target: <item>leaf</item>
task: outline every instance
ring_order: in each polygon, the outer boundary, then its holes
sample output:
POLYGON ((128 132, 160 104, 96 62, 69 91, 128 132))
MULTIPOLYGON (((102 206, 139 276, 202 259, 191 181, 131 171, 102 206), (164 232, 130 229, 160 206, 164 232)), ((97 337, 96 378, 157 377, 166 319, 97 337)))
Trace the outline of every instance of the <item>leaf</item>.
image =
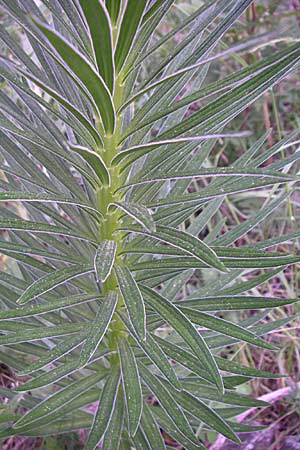
POLYGON ((19 255, 31 255, 40 256, 46 259, 53 259, 58 261, 62 261, 70 263, 77 263, 77 259, 71 256, 53 252, 48 251, 42 248, 29 247, 4 240, 0 240, 0 249, 5 255, 7 251, 11 254, 15 253, 19 255))
POLYGON ((226 273, 227 270, 223 263, 218 258, 214 251, 210 248, 201 240, 185 232, 177 230, 177 229, 160 225, 156 227, 156 231, 150 233, 137 227, 123 227, 118 229, 121 230, 129 231, 148 236, 171 245, 183 251, 183 252, 193 256, 199 261, 203 261, 208 264, 208 265, 226 273))
POLYGON ((109 291, 102 300, 97 312, 95 319, 87 336, 82 348, 80 356, 79 365, 81 367, 88 363, 97 349, 109 326, 117 304, 118 296, 117 291, 109 291))
POLYGON ((20 219, 5 218, 1 218, 0 223, 0 229, 5 230, 13 230, 24 231, 32 233, 43 233, 56 235, 69 236, 74 238, 81 239, 88 241, 91 239, 87 236, 72 229, 71 230, 65 227, 60 227, 56 225, 51 225, 46 223, 42 223, 20 219))
POLYGON ((119 391, 117 395, 116 403, 114 409, 112 413, 111 419, 107 429, 103 440, 102 449, 105 450, 119 450, 122 432, 124 417, 124 405, 122 393, 119 387, 119 391))
MULTIPOLYGON (((207 400, 214 401, 231 405, 253 407, 265 407, 270 405, 266 402, 259 400, 253 399, 247 396, 237 393, 233 391, 226 391, 223 395, 215 388, 206 384, 200 383, 198 378, 193 379, 191 378, 187 378, 181 381, 186 391, 188 391, 197 397, 203 400, 207 400)), ((166 383, 162 380, 161 380, 164 384, 166 383)))
POLYGON ((52 196, 41 193, 21 192, 0 192, 0 202, 33 202, 50 203, 54 203, 72 205, 95 212, 99 216, 99 212, 93 206, 88 204, 89 203, 84 203, 79 200, 70 198, 61 198, 56 196, 52 196))
POLYGON ((125 325, 129 332, 136 342, 137 344, 147 356, 156 366, 161 372, 169 381, 176 389, 180 389, 180 384, 175 373, 173 368, 171 364, 168 360, 165 354, 160 347, 156 342, 148 331, 146 331, 146 340, 140 340, 136 334, 130 323, 127 319, 123 313, 119 313, 120 318, 125 325))
POLYGON ((113 268, 118 282, 119 287, 130 321, 135 331, 141 340, 146 340, 146 315, 144 303, 143 298, 139 289, 133 277, 128 268, 124 266, 117 265, 113 268))
POLYGON ((129 423, 129 431, 131 436, 134 436, 140 423, 142 413, 143 401, 140 378, 135 357, 130 346, 125 338, 118 339, 118 352, 121 365, 121 373, 127 408, 127 415, 129 423))
POLYGON ((39 87, 52 97, 69 113, 73 116, 76 117, 93 138, 96 144, 100 147, 102 146, 102 140, 101 136, 98 132, 84 115, 71 103, 58 92, 53 88, 49 86, 31 73, 24 71, 19 67, 16 68, 20 73, 22 75, 33 82, 39 87))
POLYGON ((98 70, 103 79, 111 92, 113 92, 114 82, 114 66, 112 42, 112 32, 109 15, 102 1, 96 0, 88 1, 80 0, 80 4, 84 12, 85 17, 86 17, 90 32, 96 59, 98 70))
POLYGON ((102 118, 105 130, 109 133, 114 132, 115 120, 115 114, 112 99, 108 89, 100 75, 99 76, 86 59, 84 55, 80 54, 78 50, 73 47, 61 36, 47 25, 35 20, 36 25, 47 38, 52 45, 63 60, 63 66, 67 65, 71 70, 82 82, 86 89, 88 89, 102 118))
POLYGON ((143 413, 141 419, 141 428, 146 438, 149 443, 150 449, 162 450, 166 449, 163 438, 161 434, 158 426, 152 414, 147 402, 144 402, 143 409, 143 413))
POLYGON ((249 331, 233 323, 223 319, 198 311, 189 308, 181 307, 181 311, 194 323, 201 326, 217 331, 221 333, 241 340, 250 343, 259 347, 266 348, 272 350, 278 350, 278 348, 266 342, 249 331))
POLYGON ((174 391, 174 395, 179 404, 187 411, 199 420, 204 423, 208 425, 212 429, 217 431, 226 437, 233 441, 237 443, 242 443, 238 437, 232 430, 229 424, 225 422, 217 412, 208 406, 206 404, 189 393, 185 391, 178 392, 174 391))
POLYGON ((90 265, 76 265, 73 266, 54 271, 35 281, 25 290, 17 301, 17 303, 22 304, 26 303, 35 299, 64 283, 68 282, 74 278, 93 272, 93 270, 90 265))
MULTIPOLYGON (((188 308, 196 309, 200 311, 213 311, 242 310, 266 308, 277 307, 298 302, 299 300, 298 298, 290 299, 286 298, 282 298, 246 296, 218 296, 214 297, 204 297, 198 298, 188 299, 184 301, 184 306, 188 308)), ((176 305, 180 307, 181 302, 177 302, 176 305)))
POLYGON ((48 417, 50 422, 50 416, 55 414, 60 409, 73 400, 81 394, 89 389, 102 379, 103 379, 103 372, 87 376, 83 379, 77 380, 48 397, 47 397, 28 412, 19 420, 13 426, 16 430, 34 423, 34 427, 37 427, 39 423, 44 417, 48 417))
POLYGON ((120 188, 150 183, 154 183, 158 181, 169 180, 203 177, 250 177, 257 176, 282 179, 284 181, 297 181, 299 177, 265 169, 245 169, 227 167, 223 168, 214 168, 210 169, 202 168, 192 171, 185 171, 164 173, 159 171, 151 178, 139 177, 131 179, 130 182, 120 188))
POLYGON ((110 175, 108 170, 104 162, 99 154, 93 150, 88 149, 88 148, 76 145, 70 145, 70 147, 73 151, 77 153, 93 168, 99 179, 104 185, 110 185, 110 175))
POLYGON ((110 274, 114 263, 117 249, 117 242, 110 240, 104 240, 98 245, 95 256, 94 263, 97 281, 103 283, 106 281, 110 274))
POLYGON ((122 201, 123 202, 113 202, 108 205, 108 209, 111 205, 117 207, 124 211, 127 215, 131 217, 138 223, 148 231, 155 231, 156 227, 152 216, 150 210, 143 206, 138 204, 126 202, 122 201))
MULTIPOLYGON (((207 375, 206 371, 203 364, 199 364, 199 360, 191 353, 186 350, 181 346, 171 343, 166 340, 154 335, 155 339, 165 352, 177 362, 185 367, 190 371, 195 373, 205 380, 209 381, 207 375)), ((215 356, 216 362, 220 370, 228 371, 229 372, 252 377, 271 378, 277 378, 278 376, 265 371, 255 369, 255 368, 245 366, 238 363, 229 359, 222 358, 215 356)))
POLYGON ((214 382, 220 391, 223 392, 223 388, 222 379, 213 356, 202 337, 197 331, 188 318, 174 305, 166 299, 146 286, 141 286, 141 290, 145 298, 146 304, 156 311, 166 322, 170 324, 189 346, 197 357, 205 366, 211 378, 212 382, 214 382))
POLYGON ((18 332, 0 336, 0 345, 7 345, 21 343, 23 342, 39 340, 47 338, 51 338, 81 332, 83 328, 83 323, 74 324, 67 324, 54 326, 44 327, 38 327, 32 328, 28 327, 26 330, 19 333, 18 332))
MULTIPOLYGON (((163 408, 172 421, 174 426, 180 430, 192 443, 198 445, 198 442, 194 435, 192 430, 186 418, 181 409, 176 402, 174 398, 162 383, 139 361, 139 368, 142 378, 143 382, 145 382, 151 391, 159 401, 160 404, 163 408)), ((203 448, 202 446, 198 448, 203 448)))
POLYGON ((17 319, 23 317, 29 317, 44 314, 50 313, 54 311, 58 311, 62 309, 68 308, 82 304, 87 302, 96 301, 99 297, 99 293, 93 293, 91 294, 78 294, 73 296, 56 299, 46 302, 38 304, 33 304, 23 307, 19 307, 19 308, 0 311, 0 321, 4 319, 17 319))
MULTIPOLYGON (((194 258, 188 257, 173 257, 171 258, 166 258, 158 260, 154 260, 147 262, 135 263, 129 265, 130 270, 138 271, 147 270, 150 278, 152 272, 165 270, 169 273, 176 271, 183 271, 187 269, 194 269, 198 268, 201 269, 209 267, 205 264, 200 262, 194 258)), ((264 268, 282 267, 289 264, 299 262, 300 258, 296 256, 284 256, 278 257, 278 256, 274 258, 254 259, 243 260, 238 258, 223 258, 222 261, 227 268, 240 269, 245 268, 243 269, 251 268, 255 269, 264 268)), ((138 276, 137 279, 141 279, 138 276)))
POLYGON ((120 10, 121 2, 121 0, 106 0, 105 2, 111 18, 112 23, 115 24, 116 24, 120 10))
POLYGON ((98 407, 94 417, 93 423, 87 440, 85 446, 85 450, 93 450, 96 446, 107 429, 112 419, 113 413, 115 409, 119 383, 120 381, 120 374, 118 370, 114 370, 108 378, 101 392, 98 407))
POLYGON ((114 56, 115 60, 116 72, 119 73, 126 62, 131 47, 133 43, 141 22, 143 13, 146 5, 146 0, 139 0, 139 2, 127 2, 126 9, 122 18, 122 22, 120 28, 114 56))
MULTIPOLYGON (((171 145, 182 144, 190 142, 199 142, 212 139, 231 137, 242 137, 248 135, 244 133, 230 133, 226 134, 222 134, 207 134, 195 136, 190 136, 173 139, 165 140, 160 140, 152 142, 149 142, 145 144, 141 144, 123 149, 116 154, 112 160, 112 164, 117 165, 122 162, 124 158, 133 154, 136 159, 149 153, 165 145, 171 145)), ((138 178, 136 183, 133 178, 133 182, 120 187, 119 190, 132 185, 143 184, 143 179, 138 178)), ((163 178, 154 178, 153 181, 158 181, 163 178)), ((164 179, 172 178, 172 176, 166 177, 164 179)), ((186 178, 190 178, 187 174, 186 178)), ((215 172, 219 169, 215 169, 214 168, 215 172)), ((176 179, 176 173, 174 177, 176 179)), ((145 181, 146 183, 151 181, 145 181)), ((183 175, 182 178, 185 178, 183 175)))
POLYGON ((22 376, 31 374, 36 371, 43 368, 48 364, 52 364, 59 359, 63 357, 75 349, 84 341, 85 337, 84 329, 77 334, 69 337, 60 342, 50 350, 43 356, 31 363, 20 371, 18 375, 22 376))
MULTIPOLYGON (((22 392, 29 391, 46 387, 52 384, 56 383, 63 378, 71 375, 75 372, 79 371, 78 363, 77 359, 73 359, 47 372, 37 376, 32 380, 26 382, 13 389, 18 392, 22 392)), ((96 357, 92 362, 97 361, 103 357, 109 355, 110 351, 106 350, 96 357)), ((96 372, 102 371, 107 374, 107 370, 102 368, 96 372)))

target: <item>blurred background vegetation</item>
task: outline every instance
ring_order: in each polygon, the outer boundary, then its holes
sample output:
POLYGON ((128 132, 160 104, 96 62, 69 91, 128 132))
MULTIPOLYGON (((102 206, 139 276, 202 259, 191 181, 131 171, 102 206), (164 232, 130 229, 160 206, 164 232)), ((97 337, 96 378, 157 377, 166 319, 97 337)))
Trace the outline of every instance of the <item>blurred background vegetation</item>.
MULTIPOLYGON (((227 357, 235 357, 242 363, 275 373, 279 373, 287 377, 269 380, 256 379, 239 387, 239 391, 257 397, 268 394, 272 404, 261 412, 255 412, 252 416, 255 425, 264 425, 268 427, 264 432, 240 436, 246 441, 242 446, 226 442, 219 448, 223 450, 241 449, 246 450, 300 450, 300 391, 293 387, 300 379, 300 321, 297 317, 279 331, 268 335, 269 340, 280 347, 280 351, 272 352, 252 347, 251 352, 246 344, 236 345, 228 348, 227 357), (288 393, 281 389, 290 388, 288 393)), ((270 129, 266 145, 271 146, 292 130, 300 128, 300 74, 294 72, 231 123, 231 129, 237 131, 246 130, 252 133, 247 139, 219 140, 208 164, 223 166, 229 165, 247 148, 270 129)), ((208 72, 207 81, 214 81, 220 79, 242 67, 272 53, 275 46, 280 46, 282 42, 300 40, 300 0, 257 0, 224 37, 222 45, 224 49, 229 45, 276 29, 276 35, 268 45, 245 54, 232 54, 230 59, 214 61, 208 72)), ((294 188, 288 200, 262 223, 243 238, 243 243, 255 242, 289 232, 300 230, 300 191, 298 186, 298 190, 294 188)), ((224 230, 229 229, 232 225, 243 221, 268 202, 272 191, 261 189, 249 197, 246 193, 230 196, 213 218, 204 232, 205 235, 221 225, 224 230)), ((68 435, 50 437, 45 439, 9 438, 3 444, 3 450, 29 450, 34 449, 53 450, 58 449, 73 450, 82 449, 85 431, 68 435)), ((300 280, 299 275, 300 268, 299 264, 278 273, 266 283, 253 290, 252 294, 283 297, 298 297, 300 280)), ((171 12, 159 30, 162 36, 201 5, 201 0, 177 0, 171 12)), ((15 376, 6 365, 0 365, 0 383, 6 386, 13 385, 15 376)), ((273 320, 299 313, 299 307, 287 306, 273 310, 273 320)), ((21 30, 10 19, 3 15, 3 21, 26 47, 26 42, 21 30)), ((300 239, 280 245, 279 249, 288 253, 300 253, 300 239)), ((203 434, 199 428, 199 435, 215 450, 218 446, 211 444, 218 438, 214 432, 203 434)), ((14 262, 2 255, 0 261, 1 268, 15 271, 14 262)), ((210 283, 211 279, 202 280, 199 274, 195 274, 190 283, 197 284, 210 283)), ((300 132, 298 139, 293 145, 282 150, 286 154, 297 149, 300 144, 300 132)), ((181 449, 171 438, 165 436, 166 443, 172 448, 181 449)), ((170 45, 175 45, 183 39, 185 35, 175 35, 174 40, 170 45)), ((234 319, 234 314, 242 314, 242 318, 246 318, 249 312, 233 312, 230 319, 234 319)), ((196 103, 191 106, 191 111, 199 108, 200 104, 196 103)), ((163 52, 169 52, 167 46, 163 52)))

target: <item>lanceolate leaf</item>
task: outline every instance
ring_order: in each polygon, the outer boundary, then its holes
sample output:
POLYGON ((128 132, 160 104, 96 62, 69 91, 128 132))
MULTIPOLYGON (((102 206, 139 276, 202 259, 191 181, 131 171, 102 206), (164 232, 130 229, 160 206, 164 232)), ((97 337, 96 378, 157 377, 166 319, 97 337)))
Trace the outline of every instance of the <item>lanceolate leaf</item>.
POLYGON ((123 424, 124 418, 124 402, 122 393, 119 387, 119 393, 118 391, 115 405, 107 431, 105 434, 102 446, 102 450, 119 450, 122 433, 123 424))
POLYGON ((157 226, 156 231, 151 233, 141 230, 137 227, 131 227, 125 228, 123 229, 144 235, 152 237, 160 241, 170 244, 170 245, 180 249, 184 252, 192 255, 199 260, 206 262, 210 266, 222 271, 226 271, 226 268, 222 262, 218 258, 214 251, 210 248, 201 240, 187 233, 171 228, 163 226, 157 226))
POLYGON ((108 89, 102 79, 91 66, 84 56, 82 55, 74 48, 61 36, 48 26, 37 22, 37 25, 51 43, 64 62, 82 82, 84 86, 88 89, 100 113, 105 128, 107 132, 111 132, 114 130, 115 120, 115 114, 111 96, 108 89))
POLYGON ((103 240, 97 248, 94 260, 94 264, 97 280, 103 284, 109 276, 111 272, 114 263, 117 247, 117 242, 109 240, 103 240))
MULTIPOLYGON (((15 390, 23 392, 43 388, 60 380, 65 377, 72 375, 74 372, 78 371, 78 363, 76 359, 71 360, 71 361, 64 363, 58 367, 55 368, 48 372, 42 374, 38 376, 32 380, 25 383, 21 385, 16 387, 15 390)), ((98 361, 102 357, 110 353, 108 351, 104 351, 101 356, 99 355, 92 361, 98 361)), ((102 369, 104 373, 105 373, 105 369, 102 369)))
POLYGON ((112 93, 114 86, 114 66, 112 42, 112 31, 109 16, 104 4, 103 4, 102 0, 94 0, 90 1, 80 0, 80 4, 87 20, 93 44, 98 70, 103 79, 112 93))
POLYGON ((147 230, 151 232, 151 231, 155 231, 155 224, 151 214, 150 210, 142 206, 133 203, 123 202, 114 202, 110 204, 119 208, 123 211, 129 216, 133 218, 133 219, 147 230))
POLYGON ((100 397, 97 411, 95 415, 91 430, 87 441, 85 446, 85 450, 92 450, 94 449, 106 430, 112 418, 116 403, 116 400, 118 392, 118 388, 120 380, 120 374, 118 370, 114 370, 112 374, 108 377, 106 382, 102 390, 100 397))
POLYGON ((117 21, 121 5, 121 0, 106 0, 105 2, 111 18, 112 23, 115 24, 117 21))
MULTIPOLYGON (((219 297, 206 297, 197 299, 195 298, 188 300, 184 301, 184 306, 189 308, 196 309, 200 311, 213 311, 236 310, 255 309, 275 307, 281 306, 299 301, 298 298, 291 299, 279 298, 273 298, 245 296, 235 296, 225 297, 221 296, 219 297)), ((176 306, 180 306, 180 302, 178 302, 176 306)))
POLYGON ((146 316, 144 303, 143 298, 139 289, 133 277, 128 268, 124 266, 116 265, 114 269, 119 286, 124 302, 126 308, 132 325, 139 338, 143 340, 146 338, 146 331, 145 327, 146 316))
POLYGON ((67 198, 62 198, 48 195, 40 193, 20 192, 0 192, 0 202, 33 202, 50 203, 67 204, 77 206, 89 210, 93 211, 99 215, 99 213, 92 205, 86 204, 77 199, 67 198))
POLYGON ((126 339, 123 338, 118 340, 118 349, 121 366, 121 370, 123 385, 123 389, 125 394, 127 409, 127 415, 129 423, 129 427, 130 435, 134 436, 139 425, 142 413, 143 400, 141 386, 140 378, 135 357, 131 348, 126 339))
POLYGON ((55 288, 62 284, 67 282, 75 278, 92 272, 93 270, 90 265, 76 265, 56 271, 45 276, 37 280, 31 285, 27 288, 18 300, 18 304, 23 304, 33 300, 38 297, 55 288))
POLYGON ((70 145, 71 149, 82 156, 85 161, 94 169, 100 181, 105 185, 110 185, 110 177, 109 172, 102 159, 100 155, 94 151, 84 147, 76 145, 70 145))
POLYGON ((17 70, 24 76, 33 82, 52 97, 69 113, 77 118, 87 130, 91 135, 94 139, 96 144, 100 147, 102 146, 102 139, 100 135, 97 131, 84 115, 73 105, 65 98, 61 95, 54 89, 46 84, 30 73, 23 71, 19 67, 17 70))
MULTIPOLYGON (((160 402, 165 411, 171 419, 176 428, 177 428, 195 445, 199 445, 193 433, 191 428, 188 423, 186 418, 181 409, 176 402, 169 392, 155 376, 141 363, 139 363, 140 372, 142 376, 143 381, 147 384, 149 388, 160 402)), ((203 448, 201 445, 199 448, 203 448)))
POLYGON ((135 37, 141 21, 142 17, 146 4, 146 0, 139 0, 139 2, 127 2, 125 12, 123 16, 116 47, 115 54, 116 71, 119 72, 126 61, 130 49, 135 37))
POLYGON ((252 333, 242 328, 235 324, 229 322, 225 320, 205 313, 188 308, 183 307, 179 309, 181 309, 188 318, 198 325, 199 325, 218 331, 223 334, 229 335, 250 343, 251 343, 260 347, 267 348, 272 350, 276 350, 276 347, 264 341, 260 338, 256 336, 252 333))
POLYGON ((47 327, 47 328, 38 327, 32 328, 28 327, 28 329, 19 333, 18 332, 0 336, 0 345, 7 345, 31 341, 41 340, 47 338, 67 335, 77 333, 82 331, 84 327, 84 323, 78 324, 67 324, 47 327))
POLYGON ((25 231, 31 233, 43 233, 57 235, 67 236, 85 240, 87 241, 91 238, 82 234, 64 227, 49 224, 45 223, 41 223, 37 222, 20 219, 10 219, 2 218, 0 221, 0 229, 4 230, 25 231))
MULTIPOLYGON (((186 350, 179 346, 166 341, 165 339, 162 339, 155 335, 155 339, 168 355, 172 355, 174 359, 187 368, 187 369, 204 378, 205 373, 204 366, 200 364, 198 359, 192 354, 186 350)), ((215 357, 216 362, 219 368, 219 369, 230 372, 242 375, 254 377, 258 377, 273 378, 274 376, 273 374, 250 367, 244 366, 231 360, 219 357, 215 357)), ((275 374, 275 379, 277 377, 275 374)))
POLYGON ((98 293, 91 294, 80 294, 68 297, 53 300, 33 305, 33 304, 23 307, 19 307, 19 308, 0 311, 0 320, 7 319, 17 319, 23 317, 27 317, 34 316, 42 314, 50 313, 54 311, 57 311, 84 303, 94 301, 99 297, 98 293))
POLYGON ((144 401, 143 410, 143 414, 141 418, 141 428, 148 441, 150 445, 150 448, 154 448, 158 450, 165 450, 166 448, 162 436, 155 420, 147 403, 144 401))
POLYGON ((37 360, 32 363, 21 371, 20 375, 27 375, 32 373, 44 367, 49 364, 52 364, 59 359, 65 356, 75 349, 84 341, 86 333, 84 329, 78 334, 70 337, 59 343, 51 350, 47 352, 45 356, 43 356, 37 360))
POLYGON ((203 362, 210 375, 212 380, 217 386, 220 391, 223 391, 222 379, 218 371, 216 363, 203 338, 191 324, 188 318, 175 306, 166 299, 146 286, 142 286, 141 291, 145 297, 146 303, 167 321, 185 341, 190 347, 198 358, 203 362))
POLYGON ((96 351, 100 343, 108 328, 116 306, 118 298, 118 295, 116 291, 110 291, 104 296, 98 309, 98 311, 93 324, 88 334, 81 351, 79 365, 83 366, 91 359, 93 355, 96 351))
POLYGON ((147 183, 153 183, 157 181, 172 179, 181 179, 199 177, 206 177, 225 176, 232 177, 234 176, 239 177, 244 176, 248 177, 252 176, 258 176, 281 179, 285 181, 295 181, 299 179, 297 176, 293 176, 285 174, 281 174, 280 172, 271 171, 260 169, 249 170, 245 169, 233 168, 229 168, 225 168, 209 169, 202 168, 197 171, 193 171, 187 172, 182 171, 179 173, 174 172, 166 173, 156 173, 153 178, 145 179, 139 177, 138 179, 134 179, 128 184, 123 187, 127 187, 147 183))
POLYGON ((160 347, 153 338, 149 332, 146 333, 146 340, 140 340, 134 331, 129 321, 125 318, 123 314, 120 314, 121 319, 138 345, 143 351, 147 356, 156 366, 167 379, 173 384, 176 389, 180 389, 180 384, 178 380, 175 372, 171 364, 168 360, 165 354, 160 347))
POLYGON ((19 420, 18 420, 14 426, 17 429, 34 423, 34 426, 37 426, 39 420, 46 416, 50 416, 69 402, 73 400, 81 394, 86 390, 93 386, 98 382, 104 377, 103 373, 91 375, 82 380, 82 379, 73 382, 73 383, 57 392, 37 405, 19 420))

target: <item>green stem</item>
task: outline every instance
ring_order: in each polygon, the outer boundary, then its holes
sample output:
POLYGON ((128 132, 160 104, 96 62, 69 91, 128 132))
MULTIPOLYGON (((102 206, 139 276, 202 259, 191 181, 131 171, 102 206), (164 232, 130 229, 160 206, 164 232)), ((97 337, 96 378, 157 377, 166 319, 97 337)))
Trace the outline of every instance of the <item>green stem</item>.
MULTIPOLYGON (((119 255, 122 249, 122 243, 121 236, 116 233, 120 221, 121 213, 119 209, 114 207, 109 207, 110 203, 121 201, 121 193, 114 193, 121 184, 120 168, 117 166, 112 166, 111 162, 118 150, 118 142, 120 142, 122 118, 119 113, 116 118, 116 125, 114 133, 103 137, 104 146, 98 150, 106 165, 109 171, 110 177, 110 185, 101 185, 96 193, 97 207, 102 214, 103 218, 99 223, 99 240, 114 240, 117 244, 116 262, 120 262, 123 257, 119 255)), ((116 350, 116 338, 124 333, 125 329, 123 324, 116 313, 118 311, 124 307, 124 303, 120 294, 119 294, 117 307, 107 334, 109 349, 116 350)), ((116 78, 114 90, 113 100, 116 111, 122 102, 123 90, 120 80, 116 78)), ((102 284, 101 288, 103 295, 110 290, 114 290, 118 288, 117 280, 112 272, 106 281, 102 284)), ((118 358, 112 354, 111 361, 112 366, 118 364, 118 358)))

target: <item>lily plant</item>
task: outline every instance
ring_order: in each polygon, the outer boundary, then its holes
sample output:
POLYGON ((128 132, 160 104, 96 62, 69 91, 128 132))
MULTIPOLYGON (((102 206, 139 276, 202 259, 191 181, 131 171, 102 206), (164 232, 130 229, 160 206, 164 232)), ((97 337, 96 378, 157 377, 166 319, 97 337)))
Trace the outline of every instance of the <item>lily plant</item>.
POLYGON ((0 437, 54 435, 80 429, 88 429, 85 450, 92 450, 99 444, 103 450, 166 450, 162 430, 188 450, 204 449, 200 431, 213 430, 238 443, 237 433, 257 428, 235 422, 234 416, 253 406, 265 406, 264 402, 242 395, 236 388, 253 377, 277 377, 226 356, 226 348, 241 342, 264 349, 277 350, 263 335, 287 323, 292 318, 269 320, 270 309, 298 301, 294 298, 268 298, 251 294, 252 290, 300 258, 267 249, 300 235, 296 232, 241 246, 234 244, 282 205, 287 199, 298 177, 293 174, 293 163, 299 159, 299 151, 284 153, 283 149, 295 140, 297 129, 271 147, 265 145, 268 133, 252 144, 228 167, 213 166, 210 156, 216 145, 231 140, 246 139, 252 129, 237 133, 229 129, 231 121, 300 64, 300 43, 286 43, 269 34, 237 41, 228 48, 224 35, 249 7, 252 0, 229 0, 199 1, 191 15, 178 14, 177 26, 166 28, 176 7, 176 0, 11 0, 2 2, 5 13, 1 36, 5 50, 1 65, 2 88, 1 95, 1 231, 0 251, 9 258, 0 273, 0 327, 1 361, 14 369, 18 381, 11 389, 0 387, 1 396, 9 399, 1 416, 0 437), (226 229, 221 207, 228 197, 242 193, 250 197, 261 187, 270 194, 259 210, 226 229), (213 63, 273 44, 274 52, 215 81, 207 82, 213 63), (229 312, 251 310, 252 314, 240 319, 229 312))

